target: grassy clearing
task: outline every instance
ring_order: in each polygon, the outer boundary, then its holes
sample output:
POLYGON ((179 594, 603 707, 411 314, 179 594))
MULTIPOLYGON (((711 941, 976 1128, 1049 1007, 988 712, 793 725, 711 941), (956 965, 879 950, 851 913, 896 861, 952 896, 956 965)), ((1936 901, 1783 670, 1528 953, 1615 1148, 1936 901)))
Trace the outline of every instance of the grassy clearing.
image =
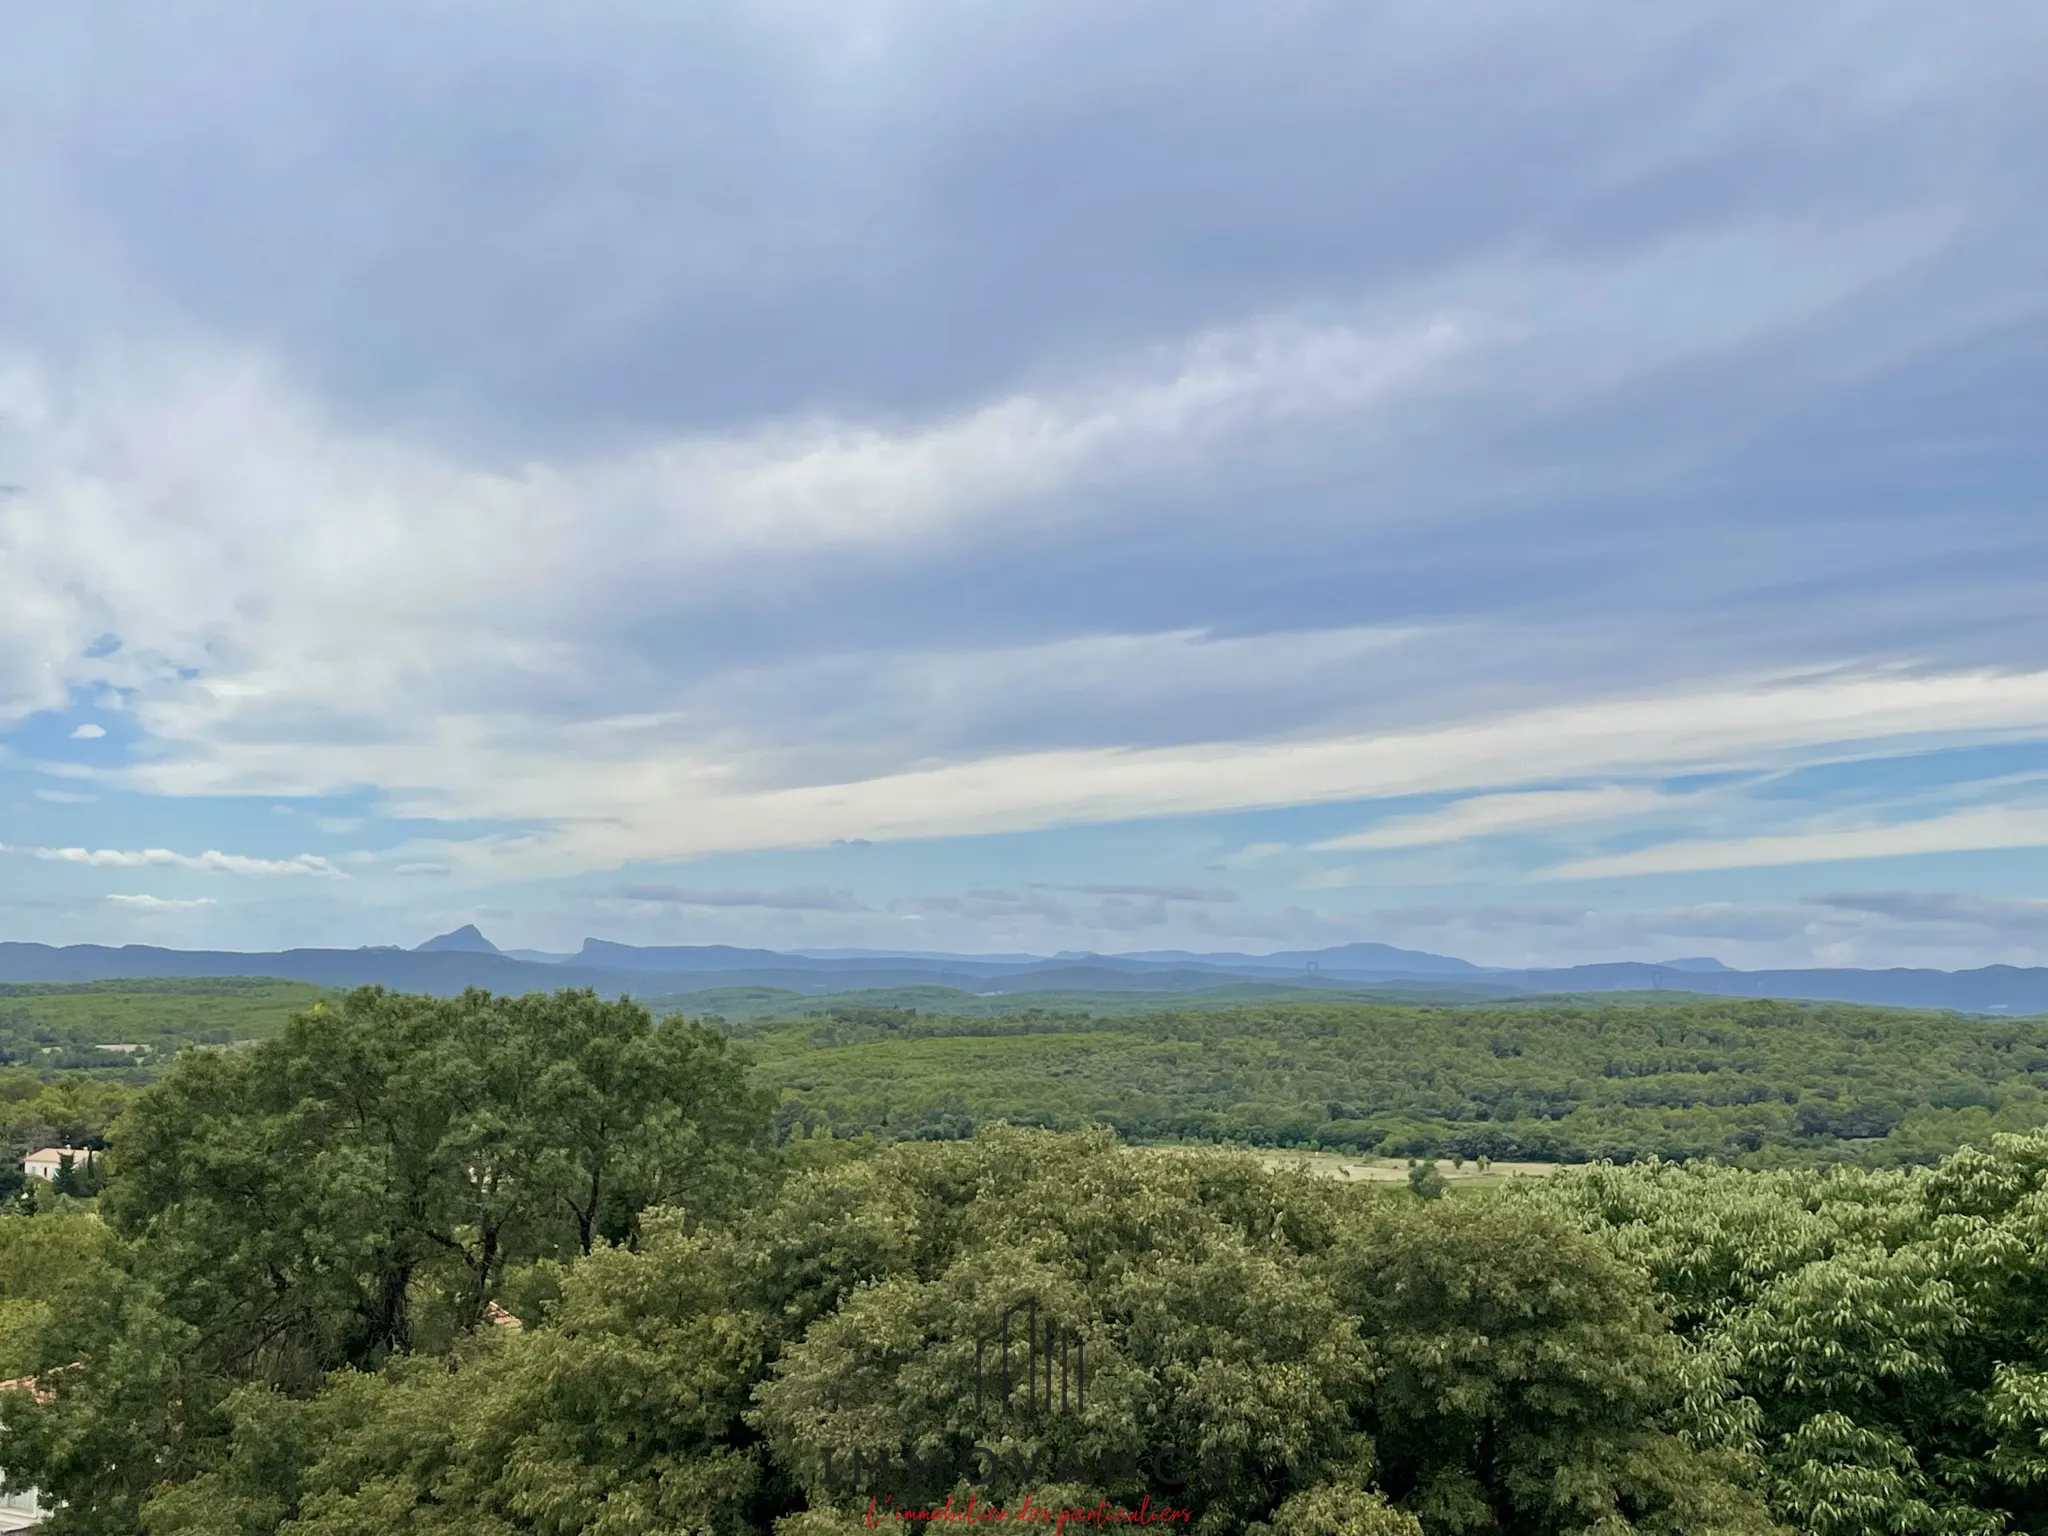
MULTIPOLYGON (((1301 1168, 1314 1175, 1349 1183, 1406 1183, 1409 1171, 1407 1159, 1361 1157, 1325 1151, 1257 1151, 1260 1166, 1272 1171, 1301 1168)), ((1483 1171, 1476 1162, 1467 1160, 1460 1169, 1447 1160, 1438 1160, 1438 1170, 1449 1183, 1476 1187, 1499 1186, 1525 1177, 1545 1177, 1555 1172, 1560 1164, 1540 1162, 1493 1162, 1483 1171)), ((1196 1149, 1163 1148, 1159 1150, 1192 1150, 1196 1149)))

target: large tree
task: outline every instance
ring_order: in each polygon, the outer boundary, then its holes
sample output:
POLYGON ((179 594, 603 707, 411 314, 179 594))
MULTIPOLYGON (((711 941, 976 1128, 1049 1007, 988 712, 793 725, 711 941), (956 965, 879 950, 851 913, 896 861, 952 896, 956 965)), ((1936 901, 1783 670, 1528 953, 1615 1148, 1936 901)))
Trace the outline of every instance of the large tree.
POLYGON ((364 989, 298 1015, 281 1035, 247 1050, 192 1052, 142 1097, 114 1130, 104 1217, 125 1248, 121 1285, 98 1338, 80 1346, 89 1362, 3 1451, 10 1466, 64 1500, 74 1528, 111 1534, 129 1528, 151 1488, 204 1468, 230 1423, 225 1402, 243 1384, 308 1397, 337 1369, 367 1371, 420 1350, 441 1353, 484 1321, 515 1266, 580 1258, 594 1246, 635 1239, 641 1210, 654 1201, 715 1212, 731 1207, 764 1154, 769 1107, 717 1033, 582 992, 504 1000, 476 990, 443 1000, 364 989))

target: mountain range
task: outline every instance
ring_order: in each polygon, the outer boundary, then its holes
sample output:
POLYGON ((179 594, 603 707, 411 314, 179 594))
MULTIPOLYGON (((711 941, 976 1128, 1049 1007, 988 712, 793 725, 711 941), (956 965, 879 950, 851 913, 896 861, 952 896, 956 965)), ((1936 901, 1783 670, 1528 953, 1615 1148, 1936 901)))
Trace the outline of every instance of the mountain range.
POLYGON ((1424 989, 1433 997, 1479 1000, 1513 995, 1655 990, 1896 1005, 2013 1015, 2048 1012, 2048 968, 1736 970, 1709 956, 1529 969, 1486 968, 1458 958, 1368 942, 1264 954, 1149 951, 1118 954, 966 955, 840 949, 790 952, 722 945, 635 946, 588 937, 577 952, 502 951, 473 926, 465 926, 411 948, 297 949, 278 952, 190 951, 155 947, 0 943, 0 983, 55 983, 150 977, 267 976, 337 987, 371 984, 446 995, 472 985, 509 993, 583 986, 607 995, 670 996, 730 987, 774 987, 809 995, 912 986, 944 986, 982 995, 1061 992, 1185 993, 1249 983, 1303 990, 1424 989))

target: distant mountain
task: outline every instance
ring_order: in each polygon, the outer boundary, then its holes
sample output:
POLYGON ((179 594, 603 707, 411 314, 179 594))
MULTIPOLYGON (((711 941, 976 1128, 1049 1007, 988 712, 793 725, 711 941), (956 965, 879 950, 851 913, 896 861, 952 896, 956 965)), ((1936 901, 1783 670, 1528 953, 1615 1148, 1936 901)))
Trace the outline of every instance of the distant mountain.
POLYGON ((94 945, 55 947, 40 944, 0 943, 0 980, 72 982, 120 978, 266 976, 339 988, 371 984, 412 991, 451 995, 470 985, 509 992, 587 985, 617 992, 619 978, 610 973, 538 966, 494 953, 384 949, 303 949, 263 953, 176 950, 140 945, 113 947, 94 945))
POLYGON ((587 937, 575 959, 576 963, 615 971, 681 973, 762 965, 788 965, 794 960, 803 963, 800 959, 773 951, 720 945, 684 946, 633 946, 587 937))
POLYGON ((1477 967, 1459 959, 1370 943, 1261 955, 1160 951, 1115 955, 1070 954, 1051 958, 878 953, 806 955, 720 945, 638 947, 589 938, 573 957, 534 951, 501 953, 471 925, 416 948, 302 949, 270 953, 171 950, 157 947, 0 943, 0 982, 77 982, 126 978, 266 976, 339 988, 370 984, 447 996, 474 985, 505 994, 587 987, 603 995, 672 998, 724 987, 780 988, 807 995, 912 987, 949 987, 971 993, 1066 992, 1177 993, 1254 983, 1325 992, 1433 987, 1447 999, 1624 991, 1657 991, 1865 1003, 2013 1015, 2048 1013, 2048 969, 1993 966, 1968 971, 1835 969, 1738 971, 1706 956, 1653 965, 1636 962, 1509 970, 1477 967))
POLYGON ((503 953, 473 925, 465 925, 457 930, 436 936, 415 947, 415 953, 461 952, 497 955, 503 953))
POLYGON ((1089 956, 1084 958, 1179 964, 1193 964, 1262 972, 1304 972, 1313 967, 1318 971, 1401 976, 1482 974, 1482 968, 1462 959, 1370 942, 1357 942, 1323 949, 1282 951, 1263 955, 1177 951, 1132 952, 1108 957, 1089 956))
POLYGON ((837 957, 808 955, 722 945, 682 946, 633 946, 586 937, 574 963, 618 972, 674 975, 760 969, 854 975, 873 973, 942 973, 955 976, 992 976, 1050 962, 1027 956, 1021 962, 946 955, 920 956, 885 952, 837 957))
POLYGON ((852 959, 923 960, 952 964, 962 962, 1013 965, 1030 965, 1042 963, 1045 957, 1019 952, 987 954, 956 954, 944 952, 841 947, 837 948, 807 948, 788 952, 795 956, 811 959, 832 960, 852 959))

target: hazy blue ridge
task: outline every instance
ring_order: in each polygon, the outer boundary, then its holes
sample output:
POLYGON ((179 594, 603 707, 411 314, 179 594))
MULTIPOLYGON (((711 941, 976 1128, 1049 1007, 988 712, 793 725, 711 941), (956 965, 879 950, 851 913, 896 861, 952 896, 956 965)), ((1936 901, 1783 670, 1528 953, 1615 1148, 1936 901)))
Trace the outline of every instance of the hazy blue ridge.
POLYGON ((155 947, 0 943, 0 982, 76 982, 145 977, 272 977, 333 987, 372 985, 447 995, 475 985, 502 993, 589 987, 606 996, 699 992, 720 987, 771 987, 807 994, 938 985, 981 996, 1029 993, 1176 993, 1201 991, 1236 982, 1265 982, 1318 990, 1454 980, 1488 994, 1686 991, 1711 995, 1791 998, 2014 1014, 2048 1012, 2048 968, 1987 967, 1953 972, 1925 969, 1810 969, 1738 971, 1704 956, 1657 964, 1629 962, 1515 970, 1483 968, 1453 957, 1361 944, 1269 955, 1151 953, 1010 958, 920 955, 804 955, 718 945, 638 947, 589 938, 576 956, 526 958, 501 952, 473 927, 464 927, 414 948, 296 949, 277 952, 196 951, 155 947))

